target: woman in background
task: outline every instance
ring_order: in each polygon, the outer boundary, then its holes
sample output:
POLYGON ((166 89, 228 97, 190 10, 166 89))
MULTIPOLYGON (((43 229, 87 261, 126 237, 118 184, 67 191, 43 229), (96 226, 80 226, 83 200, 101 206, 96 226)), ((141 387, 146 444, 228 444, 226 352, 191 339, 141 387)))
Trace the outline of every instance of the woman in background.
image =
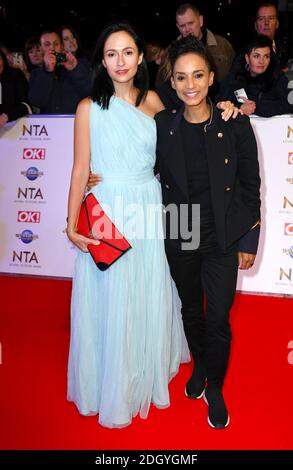
POLYGON ((239 107, 245 115, 249 115, 253 114, 263 117, 269 117, 293 112, 293 105, 288 102, 288 79, 279 67, 276 56, 273 52, 271 39, 267 36, 263 35, 257 35, 250 43, 247 47, 244 58, 245 62, 239 64, 237 68, 233 68, 221 85, 219 93, 216 98, 216 101, 225 100, 229 100, 239 107))
MULTIPOLYGON (((24 57, 28 73, 29 75, 31 71, 31 70, 37 67, 41 67, 43 62, 43 58, 41 48, 40 41, 38 37, 30 37, 26 40, 25 45, 25 53, 24 57)), ((29 80, 29 76, 28 74, 28 78, 29 80)))
POLYGON ((77 58, 84 58, 88 59, 87 55, 82 47, 80 39, 77 33, 73 27, 68 25, 63 25, 57 29, 59 30, 57 31, 61 38, 63 47, 66 52, 70 52, 77 58))

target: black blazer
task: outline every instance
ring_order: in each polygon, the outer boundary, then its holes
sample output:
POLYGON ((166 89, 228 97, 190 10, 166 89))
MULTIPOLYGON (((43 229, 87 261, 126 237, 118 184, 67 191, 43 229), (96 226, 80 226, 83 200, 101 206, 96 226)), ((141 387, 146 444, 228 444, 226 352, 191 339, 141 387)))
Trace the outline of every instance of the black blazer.
MULTIPOLYGON (((259 225, 252 229, 260 220, 260 182, 256 140, 248 117, 239 115, 236 119, 231 119, 227 122, 223 121, 219 110, 212 105, 211 119, 205 127, 205 145, 209 171, 212 205, 218 242, 221 249, 225 250, 239 239, 239 251, 250 253, 256 253, 259 235, 259 225)), ((179 125, 182 118, 183 108, 177 112, 165 110, 155 116, 157 127, 157 158, 155 171, 159 171, 162 187, 163 202, 165 206, 169 204, 189 204, 188 187, 182 138, 179 125)), ((166 239, 166 245, 174 242, 181 245, 181 240, 171 241, 166 239)))

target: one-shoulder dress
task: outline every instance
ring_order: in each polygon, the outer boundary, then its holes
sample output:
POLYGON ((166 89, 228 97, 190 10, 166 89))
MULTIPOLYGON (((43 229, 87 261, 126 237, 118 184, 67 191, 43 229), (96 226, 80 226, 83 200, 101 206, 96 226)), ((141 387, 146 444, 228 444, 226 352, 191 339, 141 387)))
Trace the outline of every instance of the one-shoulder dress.
MULTIPOLYGON (((160 183, 154 175, 156 140, 156 126, 154 120, 127 102, 117 97, 111 97, 109 110, 104 110, 96 103, 91 103, 90 120, 91 170, 102 176, 102 181, 92 191, 108 215, 131 244, 132 248, 104 272, 99 270, 88 253, 78 252, 73 279, 71 309, 71 333, 68 372, 68 399, 74 402, 82 415, 99 414, 99 424, 108 427, 123 427, 129 425, 136 414, 146 419, 151 404, 164 408, 170 406, 168 383, 177 372, 182 358, 184 336, 178 305, 174 299, 174 285, 171 279, 162 236, 161 195, 160 183)), ((189 360, 186 351, 183 360, 189 360)))

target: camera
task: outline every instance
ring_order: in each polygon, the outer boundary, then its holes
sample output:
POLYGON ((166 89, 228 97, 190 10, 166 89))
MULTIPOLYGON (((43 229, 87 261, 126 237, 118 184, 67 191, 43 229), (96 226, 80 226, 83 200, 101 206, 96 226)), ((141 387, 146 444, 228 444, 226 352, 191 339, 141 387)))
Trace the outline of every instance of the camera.
POLYGON ((59 64, 67 61, 67 57, 65 53, 61 52, 54 52, 54 54, 56 58, 56 63, 59 64))

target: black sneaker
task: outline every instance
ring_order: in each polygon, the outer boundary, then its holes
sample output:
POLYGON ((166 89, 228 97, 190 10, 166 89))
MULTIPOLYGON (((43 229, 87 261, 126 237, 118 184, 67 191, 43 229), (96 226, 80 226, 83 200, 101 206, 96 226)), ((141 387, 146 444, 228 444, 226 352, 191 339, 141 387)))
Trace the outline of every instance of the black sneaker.
POLYGON ((185 392, 185 394, 188 398, 193 399, 199 399, 203 397, 205 389, 206 382, 206 378, 201 375, 198 371, 196 367, 194 367, 193 370, 192 374, 189 380, 186 385, 185 392))
POLYGON ((212 427, 216 429, 221 429, 226 428, 229 424, 230 420, 229 416, 223 397, 221 390, 215 388, 211 389, 207 387, 204 392, 204 399, 208 407, 208 424, 212 427))

